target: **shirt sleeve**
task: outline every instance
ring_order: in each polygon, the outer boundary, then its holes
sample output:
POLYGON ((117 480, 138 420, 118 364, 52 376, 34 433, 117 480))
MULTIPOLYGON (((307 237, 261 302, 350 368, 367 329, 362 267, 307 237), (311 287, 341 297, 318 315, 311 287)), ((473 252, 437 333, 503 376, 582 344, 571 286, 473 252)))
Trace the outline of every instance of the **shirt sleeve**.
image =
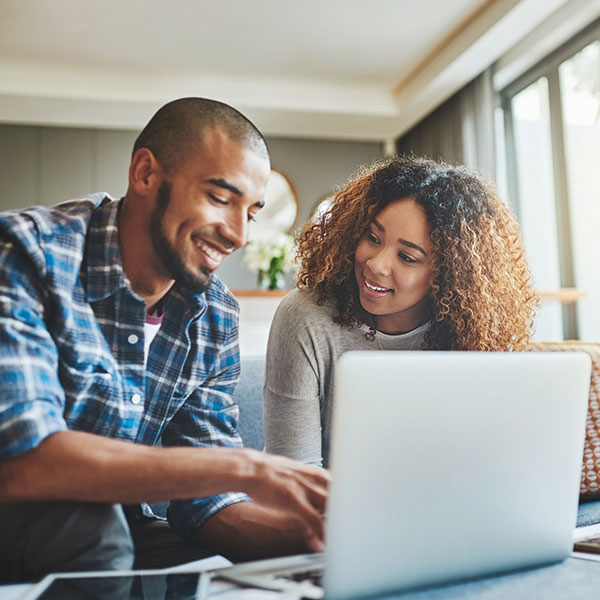
MULTIPOLYGON (((6 232, 0 232, 0 460, 15 457, 36 446, 50 434, 68 429, 63 417, 65 401, 65 396, 58 377, 58 351, 45 323, 49 309, 44 303, 43 267, 44 263, 43 256, 32 242, 32 253, 27 253, 8 238, 6 232)), ((24 230, 29 228, 25 222, 15 224, 24 230)))
POLYGON ((302 303, 300 293, 294 292, 279 305, 271 325, 267 349, 265 386, 263 392, 263 420, 266 451, 286 456, 312 465, 323 466, 320 382, 310 313, 302 303))
MULTIPOLYGON (((213 447, 218 446, 238 448, 243 446, 241 438, 237 431, 239 408, 232 397, 240 372, 237 328, 221 350, 217 364, 210 378, 205 381, 202 386, 195 390, 178 411, 163 434, 162 443, 166 446, 182 446, 213 447)), ((217 512, 230 505, 250 499, 246 494, 233 492, 209 497, 171 502, 167 511, 167 518, 172 528, 182 536, 189 537, 194 530, 200 527, 217 512)))

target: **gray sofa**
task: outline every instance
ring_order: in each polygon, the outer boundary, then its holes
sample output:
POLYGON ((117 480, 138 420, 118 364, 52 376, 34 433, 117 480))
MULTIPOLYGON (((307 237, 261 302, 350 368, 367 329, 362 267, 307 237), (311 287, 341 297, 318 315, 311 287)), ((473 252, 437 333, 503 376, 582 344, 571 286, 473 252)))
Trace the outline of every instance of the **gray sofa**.
POLYGON ((264 438, 262 420, 262 394, 265 366, 264 356, 244 356, 241 360, 241 376, 235 392, 234 397, 240 408, 240 415, 238 429, 244 443, 244 446, 261 450, 264 448, 264 438))

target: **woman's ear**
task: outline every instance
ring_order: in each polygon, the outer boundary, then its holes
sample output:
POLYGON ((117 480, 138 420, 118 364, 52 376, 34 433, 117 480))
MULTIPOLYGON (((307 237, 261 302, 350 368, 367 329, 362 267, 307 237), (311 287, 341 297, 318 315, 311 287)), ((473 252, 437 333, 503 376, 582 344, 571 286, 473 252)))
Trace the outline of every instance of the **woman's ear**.
POLYGON ((153 193, 162 180, 163 172, 162 168, 152 152, 146 148, 140 148, 134 154, 131 161, 129 171, 129 185, 139 196, 147 196, 153 193))

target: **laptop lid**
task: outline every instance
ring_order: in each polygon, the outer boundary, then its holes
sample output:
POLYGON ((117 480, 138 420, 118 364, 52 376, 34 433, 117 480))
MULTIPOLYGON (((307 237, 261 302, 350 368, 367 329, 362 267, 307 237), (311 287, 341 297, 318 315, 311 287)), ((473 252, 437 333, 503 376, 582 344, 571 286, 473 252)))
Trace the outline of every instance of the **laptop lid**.
POLYGON ((590 375, 590 358, 584 353, 414 352, 351 352, 343 355, 337 365, 331 453, 332 484, 327 516, 324 586, 327 598, 349 598, 453 580, 561 560, 572 551, 572 534, 576 519, 590 375))

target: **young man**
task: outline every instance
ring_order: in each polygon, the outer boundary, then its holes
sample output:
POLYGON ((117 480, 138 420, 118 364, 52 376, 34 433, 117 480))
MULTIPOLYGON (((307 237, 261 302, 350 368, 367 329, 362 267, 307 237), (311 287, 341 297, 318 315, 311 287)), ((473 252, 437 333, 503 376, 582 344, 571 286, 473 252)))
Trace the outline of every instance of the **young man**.
POLYGON ((246 243, 250 221, 261 206, 271 166, 265 141, 254 125, 233 108, 212 100, 189 98, 172 101, 159 110, 135 141, 127 193, 120 201, 101 194, 55 206, 0 214, 0 532, 0 581, 31 581, 53 571, 131 567, 137 535, 153 514, 146 502, 169 501, 168 522, 178 535, 204 549, 243 559, 307 550, 322 550, 322 519, 328 476, 325 471, 243 448, 236 430, 238 411, 231 396, 239 375, 237 301, 213 273, 225 257, 246 243))

